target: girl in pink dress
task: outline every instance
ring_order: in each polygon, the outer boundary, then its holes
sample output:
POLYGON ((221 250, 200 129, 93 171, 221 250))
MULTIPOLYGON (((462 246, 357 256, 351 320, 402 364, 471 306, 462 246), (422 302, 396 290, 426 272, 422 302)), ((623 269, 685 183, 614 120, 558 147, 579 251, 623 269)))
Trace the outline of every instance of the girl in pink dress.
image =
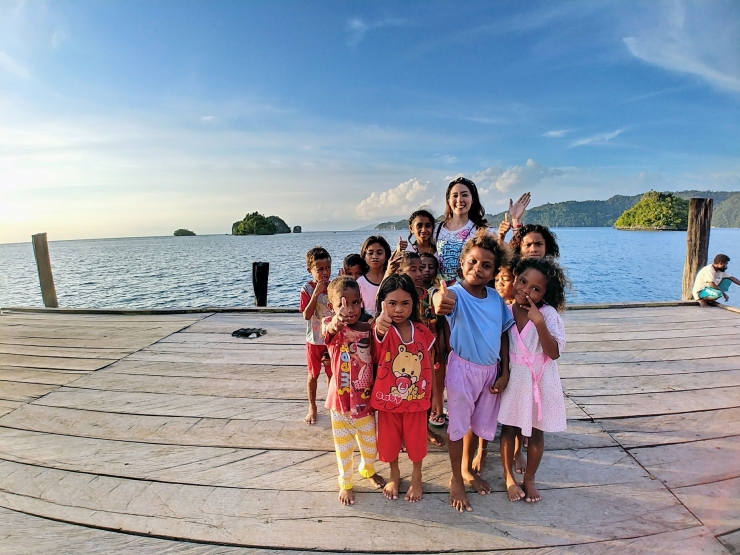
POLYGON ((511 308, 515 323, 508 331, 510 350, 510 377, 508 385, 501 395, 501 403, 498 419, 502 426, 500 447, 505 480, 509 499, 515 501, 525 498, 527 502, 538 502, 541 497, 535 486, 535 476, 544 452, 544 432, 560 432, 566 429, 565 404, 556 361, 565 346, 565 335, 563 322, 558 312, 565 308, 565 291, 568 281, 563 271, 552 258, 522 260, 515 268, 514 301, 511 308), (521 488, 516 482, 513 471, 513 458, 517 433, 529 438, 526 468, 521 488))

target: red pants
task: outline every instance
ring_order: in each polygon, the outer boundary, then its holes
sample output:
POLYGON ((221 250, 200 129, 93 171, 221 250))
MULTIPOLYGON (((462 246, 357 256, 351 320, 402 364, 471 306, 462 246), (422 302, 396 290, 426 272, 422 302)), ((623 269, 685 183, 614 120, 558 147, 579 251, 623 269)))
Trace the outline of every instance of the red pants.
MULTIPOLYGON (((327 351, 327 345, 317 345, 309 343, 306 343, 306 356, 308 369, 308 373, 314 378, 318 378, 320 376, 322 369, 322 354, 327 351)), ((330 366, 326 366, 326 372, 328 377, 331 378, 332 373, 331 372, 330 366)))
POLYGON ((401 450, 402 440, 405 440, 406 449, 409 459, 413 462, 421 462, 427 454, 427 410, 409 412, 399 412, 377 411, 377 442, 378 459, 383 462, 389 463, 397 459, 401 450))

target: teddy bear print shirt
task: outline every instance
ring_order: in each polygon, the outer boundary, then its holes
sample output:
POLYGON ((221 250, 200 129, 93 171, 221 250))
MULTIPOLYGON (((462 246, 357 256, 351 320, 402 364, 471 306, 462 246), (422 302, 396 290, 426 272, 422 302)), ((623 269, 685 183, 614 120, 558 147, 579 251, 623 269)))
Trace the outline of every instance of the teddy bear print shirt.
POLYGON ((392 325, 381 341, 373 331, 374 347, 374 358, 377 365, 376 377, 371 396, 371 406, 377 410, 392 412, 410 412, 428 410, 431 404, 432 371, 430 357, 430 350, 435 340, 433 334, 422 324, 412 322, 412 335, 410 343, 404 343, 397 329, 392 325))

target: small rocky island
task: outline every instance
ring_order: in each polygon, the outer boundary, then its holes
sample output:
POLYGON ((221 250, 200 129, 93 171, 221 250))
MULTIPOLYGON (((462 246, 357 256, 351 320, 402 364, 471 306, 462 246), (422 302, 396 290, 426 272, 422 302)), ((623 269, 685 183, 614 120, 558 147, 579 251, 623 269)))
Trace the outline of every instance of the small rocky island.
POLYGON ((266 217, 258 212, 253 212, 245 216, 243 220, 235 222, 232 226, 232 235, 270 235, 287 233, 291 233, 291 229, 279 216, 270 216, 266 217))
POLYGON ((649 191, 645 193, 637 204, 625 211, 614 223, 614 227, 621 230, 686 230, 688 226, 688 219, 689 201, 676 196, 672 193, 666 192, 649 191))
POLYGON ((176 230, 175 230, 173 234, 175 236, 196 236, 196 233, 188 229, 181 228, 176 230))

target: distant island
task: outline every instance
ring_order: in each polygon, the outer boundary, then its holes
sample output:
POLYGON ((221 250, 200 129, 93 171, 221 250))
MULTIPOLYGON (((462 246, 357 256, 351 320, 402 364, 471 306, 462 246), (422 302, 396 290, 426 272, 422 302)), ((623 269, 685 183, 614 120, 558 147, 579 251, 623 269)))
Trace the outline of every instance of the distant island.
POLYGON ((232 235, 269 235, 291 233, 291 229, 279 216, 270 216, 266 217, 258 212, 254 212, 245 216, 243 220, 235 222, 232 226, 232 235))
POLYGON ((196 236, 196 233, 188 229, 185 229, 182 228, 175 230, 173 235, 176 236, 196 236))
MULTIPOLYGON (((617 195, 602 201, 568 201, 557 203, 550 203, 528 209, 524 217, 525 222, 533 222, 552 227, 612 227, 620 216, 639 202, 643 194, 631 196, 617 195)), ((740 192, 734 191, 721 192, 688 190, 670 193, 676 197, 687 199, 694 197, 712 198, 714 201, 712 227, 740 227, 740 192)), ((385 222, 375 225, 375 230, 408 230, 407 219, 385 222)), ((504 212, 496 214, 485 214, 489 225, 496 227, 503 220, 504 212)))
POLYGON ((686 230, 688 226, 689 201, 679 197, 669 192, 663 192, 649 191, 643 195, 638 203, 624 212, 615 222, 614 227, 621 230, 686 230))

